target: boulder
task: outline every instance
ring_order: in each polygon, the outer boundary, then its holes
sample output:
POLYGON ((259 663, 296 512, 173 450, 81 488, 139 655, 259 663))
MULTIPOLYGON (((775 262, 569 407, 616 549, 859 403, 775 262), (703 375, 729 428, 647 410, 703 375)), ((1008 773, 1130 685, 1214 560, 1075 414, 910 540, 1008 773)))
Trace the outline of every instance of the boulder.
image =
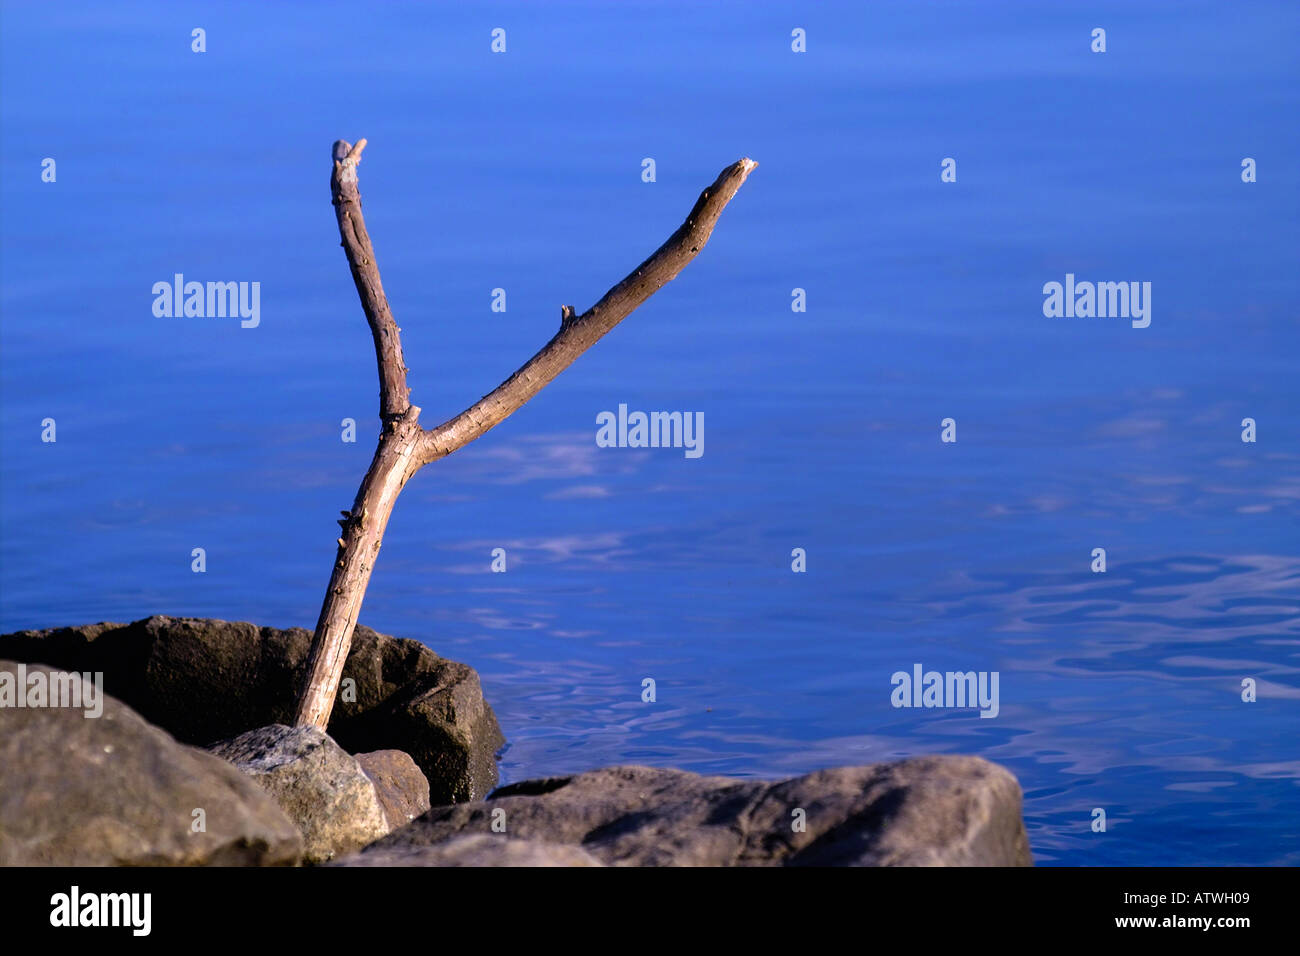
POLYGON ((384 750, 361 754, 357 754, 355 758, 363 771, 373 782, 390 831, 405 825, 431 808, 427 779, 409 755, 399 750, 384 750))
POLYGON ((213 745, 209 751, 233 764, 270 795, 301 832, 304 843, 304 860, 309 863, 319 863, 359 849, 391 831, 375 786, 356 760, 318 728, 271 725, 213 745))
MULTIPOLYGON (((18 632, 0 636, 0 657, 76 671, 103 672, 106 690, 185 743, 204 745, 272 724, 291 724, 297 693, 304 679, 312 633, 299 627, 285 630, 217 620, 156 616, 129 624, 102 623, 80 627, 18 632)), ((482 798, 497 783, 495 753, 505 744, 492 710, 484 700, 477 673, 468 666, 442 658, 418 641, 388 637, 358 624, 344 669, 344 688, 335 705, 327 732, 351 753, 397 748, 409 754, 427 778, 433 803, 449 804, 482 798)))
POLYGON ((605 865, 581 847, 508 838, 500 835, 473 834, 455 837, 445 842, 430 846, 395 846, 352 855, 334 862, 332 866, 423 867, 597 867, 605 865))
POLYGON ((620 766, 576 775, 522 782, 497 789, 485 803, 436 808, 362 851, 362 857, 383 852, 390 861, 403 859, 394 851, 443 846, 466 834, 490 835, 495 810, 504 810, 505 833, 514 840, 579 847, 607 865, 676 866, 1010 866, 1033 865, 1021 813, 1021 789, 1007 770, 974 756, 917 757, 895 763, 829 769, 778 783, 701 776, 677 770, 620 766))
MULTIPOLYGON (((100 716, 85 716, 87 710, 64 706, 0 707, 0 866, 217 865, 294 865, 302 855, 302 837, 273 799, 226 762, 199 749, 181 744, 118 700, 104 696, 100 716)), ((19 664, 0 660, 0 671, 17 676, 19 664)), ((25 671, 52 674, 51 668, 28 665, 25 671)))

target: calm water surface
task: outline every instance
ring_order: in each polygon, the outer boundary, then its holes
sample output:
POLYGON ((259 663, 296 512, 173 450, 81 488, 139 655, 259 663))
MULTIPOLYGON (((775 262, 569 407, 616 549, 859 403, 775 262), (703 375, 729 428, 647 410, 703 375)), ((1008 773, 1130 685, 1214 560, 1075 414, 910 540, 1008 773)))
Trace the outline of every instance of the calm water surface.
POLYGON ((328 206, 329 143, 368 136, 361 177, 367 217, 426 424, 448 418, 497 384, 554 332, 562 302, 584 309, 668 235, 721 167, 746 154, 761 161, 698 261, 517 415, 470 447, 418 474, 399 501, 361 620, 476 666, 510 743, 501 763, 504 780, 632 762, 753 778, 937 752, 982 754, 1019 775, 1035 858, 1043 864, 1300 864, 1300 500, 1297 59, 1300 13, 1294 3, 1021 5, 823 4, 807 9, 628 3, 445 8, 356 6, 6 5, 3 42, 0 629, 183 614, 312 627, 335 551, 335 515, 350 504, 378 433, 374 356, 328 206), (1000 672, 1000 715, 890 707, 890 674, 913 666, 1000 672), (1152 282, 1152 323, 1043 317, 1041 286, 1065 277, 1152 282), (192 279, 261 282, 261 321, 154 318, 150 287, 179 271, 192 279), (618 408, 704 412, 705 453, 596 447, 594 416, 618 408), (1108 27, 1109 53, 1087 51, 1094 25, 1108 27), (487 52, 494 26, 508 28, 507 55, 487 52), (809 53, 790 53, 791 27, 808 29, 809 53), (939 183, 941 158, 958 159, 958 183, 939 183), (508 550, 508 573, 488 572, 494 547, 508 550), (957 419, 957 444, 938 441, 942 418, 957 419), (1092 807, 1107 809, 1109 832, 1090 832, 1092 807), (1241 678, 1257 680, 1259 702, 1240 702, 1241 678), (208 53, 189 51, 193 27, 207 29, 208 53), (193 547, 207 549, 207 574, 190 573, 193 547), (1258 183, 1239 180, 1244 156, 1258 160, 1258 183), (808 573, 790 573, 794 547, 807 549, 808 573), (1240 441, 1242 417, 1258 421, 1257 443, 1240 441), (1107 549, 1107 573, 1089 572, 1094 547, 1107 549), (57 444, 39 441, 43 418, 57 420, 57 444), (45 156, 57 159, 57 183, 39 181, 45 156), (360 423, 355 445, 339 440, 346 417, 360 423), (642 678, 657 681, 657 703, 640 702, 642 678), (807 289, 807 313, 790 311, 793 288, 807 289), (642 158, 656 159, 657 182, 640 181, 642 158), (507 312, 489 310, 495 287, 507 289, 507 312))

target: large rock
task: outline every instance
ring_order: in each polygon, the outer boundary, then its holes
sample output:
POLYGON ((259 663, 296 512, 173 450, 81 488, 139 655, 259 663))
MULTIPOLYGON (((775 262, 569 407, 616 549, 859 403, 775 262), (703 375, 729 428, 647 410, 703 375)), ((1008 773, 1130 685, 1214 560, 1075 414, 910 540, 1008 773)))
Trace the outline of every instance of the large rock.
POLYGON ((1021 813, 1021 790, 1007 770, 976 757, 918 757, 896 763, 832 769, 777 783, 700 776, 682 771, 621 766, 568 777, 530 781, 499 788, 486 803, 437 808, 361 852, 362 857, 383 852, 393 862, 403 859, 396 851, 443 846, 466 834, 491 834, 494 810, 503 809, 506 832, 512 839, 579 847, 608 865, 787 866, 908 866, 1033 865, 1021 813))
MULTIPOLYGON (((0 657, 104 674, 105 689, 184 742, 205 745, 269 724, 293 724, 293 709, 305 672, 312 633, 298 627, 286 630, 214 620, 157 616, 129 624, 110 623, 0 635, 0 657)), ((491 709, 483 699, 478 676, 472 668, 440 657, 418 641, 388 637, 358 624, 344 669, 344 682, 355 682, 355 700, 340 692, 328 729, 330 736, 351 753, 397 748, 411 755, 429 781, 431 800, 438 805, 482 798, 497 782, 495 753, 505 743, 491 709)))
POLYGON ((431 808, 428 781, 408 754, 394 749, 356 755, 356 759, 361 768, 373 782, 390 831, 405 825, 431 808))
MULTIPOLYGON (((270 797, 225 761, 175 740, 116 699, 105 696, 101 716, 87 717, 82 709, 55 706, 25 707, 0 706, 0 866, 52 865, 75 866, 138 865, 293 865, 301 859, 302 841, 297 829, 270 797)), ((18 675, 19 664, 0 660, 0 672, 18 675)), ((25 671, 51 674, 49 668, 28 665, 25 671)))
POLYGON ((375 787, 358 762, 318 728, 271 725, 213 745, 209 751, 233 764, 272 797, 303 834, 305 862, 320 863, 361 848, 391 831, 375 787))
POLYGON ((605 865, 580 847, 509 838, 498 835, 473 834, 462 836, 431 846, 398 846, 381 848, 348 856, 330 865, 336 866, 387 867, 599 867, 605 865))

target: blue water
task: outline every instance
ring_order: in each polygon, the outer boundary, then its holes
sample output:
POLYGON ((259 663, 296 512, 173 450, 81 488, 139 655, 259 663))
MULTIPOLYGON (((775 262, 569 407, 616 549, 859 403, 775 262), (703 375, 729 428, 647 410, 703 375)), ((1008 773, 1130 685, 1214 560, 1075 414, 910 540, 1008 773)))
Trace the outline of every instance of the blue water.
POLYGON ((0 383, 0 630, 179 614, 313 627, 335 550, 337 511, 349 507, 378 433, 375 359, 328 205, 329 147, 335 138, 370 139, 360 171, 366 215, 426 425, 446 419, 498 384, 555 331, 562 302, 584 309, 668 236, 719 169, 745 155, 761 163, 688 269, 503 426, 412 479, 398 504, 360 619, 476 666, 510 743, 500 766, 505 780, 632 762, 759 778, 937 752, 981 754, 1018 774, 1035 858, 1041 864, 1300 864, 1300 435, 1297 376, 1300 237, 1300 7, 1292 3, 1124 3, 639 4, 6 4, 3 10, 0 383), (1152 323, 1044 317, 1041 287, 1065 278, 1152 282, 1152 323), (194 280, 261 282, 260 326, 219 318, 154 318, 151 286, 179 272, 194 280), (704 412, 705 453, 595 446, 595 415, 618 408, 704 412), (1000 711, 892 708, 890 676, 913 667, 1000 673, 1000 711), (507 53, 489 52, 491 28, 507 28, 507 53), (1095 26, 1108 29, 1107 53, 1088 50, 1095 26), (957 159, 958 182, 940 182, 942 158, 957 159), (494 547, 507 549, 507 573, 488 570, 494 547), (192 28, 206 29, 207 53, 190 52, 192 28), (807 53, 790 51, 792 28, 807 30, 807 53), (1257 160, 1258 182, 1241 182, 1242 158, 1257 160), (1257 420, 1258 442, 1241 442, 1242 418, 1257 420), (945 417, 957 420, 957 443, 939 441, 945 417), (206 549, 207 573, 190 572, 194 547, 206 549), (41 182, 42 158, 57 160, 57 182, 41 182), (359 422, 355 445, 339 438, 346 417, 359 422), (1107 549, 1107 572, 1089 570, 1095 547, 1107 549), (807 573, 790 570, 795 547, 807 549, 807 573), (793 288, 807 290, 807 312, 791 312, 793 288), (1257 703, 1241 702, 1244 677, 1257 681, 1257 703), (657 182, 641 182, 643 158, 656 159, 657 182), (44 418, 56 419, 57 442, 40 441, 44 418), (1107 832, 1092 833, 1093 808, 1107 811, 1107 832), (489 308, 496 287, 507 289, 507 312, 489 308))

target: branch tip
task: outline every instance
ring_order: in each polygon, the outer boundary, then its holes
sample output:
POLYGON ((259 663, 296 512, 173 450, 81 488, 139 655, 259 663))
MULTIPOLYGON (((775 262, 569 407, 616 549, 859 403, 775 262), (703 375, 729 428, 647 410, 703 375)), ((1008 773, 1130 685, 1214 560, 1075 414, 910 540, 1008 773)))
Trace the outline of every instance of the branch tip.
POLYGON ((335 163, 354 166, 360 162, 361 154, 367 143, 366 138, 361 138, 354 145, 345 140, 336 140, 332 148, 332 156, 335 163))

